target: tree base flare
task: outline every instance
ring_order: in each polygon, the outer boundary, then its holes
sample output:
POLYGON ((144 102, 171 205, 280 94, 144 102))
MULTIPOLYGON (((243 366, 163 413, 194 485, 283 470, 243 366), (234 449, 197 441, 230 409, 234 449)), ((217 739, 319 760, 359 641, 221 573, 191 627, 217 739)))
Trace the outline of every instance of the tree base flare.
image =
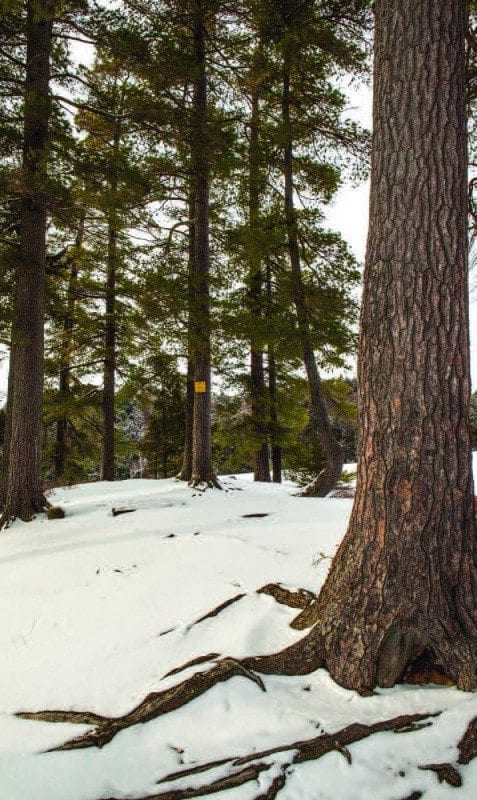
POLYGON ((191 488, 197 489, 199 491, 206 491, 206 489, 211 488, 222 490, 222 486, 216 476, 212 475, 207 478, 196 477, 192 476, 187 485, 191 488))
POLYGON ((26 522, 32 521, 38 513, 45 513, 50 505, 42 492, 38 492, 31 496, 23 496, 13 500, 7 500, 0 517, 0 530, 8 528, 15 519, 19 519, 26 522))

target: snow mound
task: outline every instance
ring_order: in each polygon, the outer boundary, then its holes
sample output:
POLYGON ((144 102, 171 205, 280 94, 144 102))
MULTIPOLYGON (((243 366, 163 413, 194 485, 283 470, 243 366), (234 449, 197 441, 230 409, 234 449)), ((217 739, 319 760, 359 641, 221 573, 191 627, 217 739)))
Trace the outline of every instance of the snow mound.
MULTIPOLYGON (((323 669, 305 677, 264 676, 265 692, 245 677, 236 677, 214 687, 180 709, 121 732, 102 749, 44 752, 90 729, 86 726, 19 719, 15 712, 49 709, 85 710, 109 717, 127 713, 149 693, 163 690, 214 664, 219 656, 240 657, 274 652, 304 636, 289 625, 300 611, 256 590, 270 583, 317 593, 344 531, 351 507, 350 499, 296 497, 292 485, 259 485, 239 476, 223 478, 224 491, 197 492, 176 481, 131 480, 112 484, 98 483, 55 490, 50 501, 65 508, 65 519, 14 524, 2 537, 0 553, 1 648, 0 687, 0 800, 98 800, 105 797, 134 798, 201 784, 201 775, 157 785, 168 773, 213 760, 237 756, 317 736, 322 731, 334 732, 353 722, 369 724, 402 714, 443 712, 426 728, 404 734, 380 733, 350 746, 351 765, 346 754, 337 751, 291 768, 278 800, 369 800, 398 800, 416 791, 433 800, 450 797, 473 798, 477 792, 477 762, 459 768, 464 781, 460 790, 439 782, 434 772, 420 770, 418 765, 457 760, 456 744, 477 712, 477 697, 450 688, 403 686, 363 698, 334 684, 323 669), (210 660, 165 678, 166 672, 208 653, 210 660), (112 508, 130 512, 113 515, 112 508)), ((276 756, 273 767, 242 786, 212 795, 219 800, 252 800, 267 790, 281 763, 290 762, 289 751, 276 756)))

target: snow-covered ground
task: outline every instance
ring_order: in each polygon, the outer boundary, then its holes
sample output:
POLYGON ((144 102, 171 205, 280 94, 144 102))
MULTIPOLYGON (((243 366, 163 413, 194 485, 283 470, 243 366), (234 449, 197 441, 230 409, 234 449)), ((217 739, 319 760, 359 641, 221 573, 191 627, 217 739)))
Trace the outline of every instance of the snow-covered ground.
MULTIPOLYGON (((0 800, 97 800, 101 798, 136 798, 209 782, 214 776, 200 774, 158 785, 163 776, 187 766, 312 738, 322 731, 333 732, 353 722, 372 723, 407 713, 443 712, 422 730, 401 734, 379 733, 349 747, 352 763, 337 750, 317 760, 292 766, 278 800, 400 800, 416 792, 429 800, 477 797, 477 760, 459 769, 464 782, 460 790, 439 782, 435 773, 418 769, 421 764, 456 761, 458 743, 470 720, 477 716, 477 696, 446 687, 402 686, 363 698, 334 684, 323 669, 304 677, 264 676, 266 692, 242 676, 218 685, 176 711, 121 732, 106 747, 59 752, 44 752, 88 730, 88 726, 19 719, 14 712, 53 709, 87 710, 114 717, 129 711, 151 691, 160 691, 211 665, 205 663, 164 679, 166 672, 208 652, 237 657, 275 652, 305 634, 288 626, 298 612, 255 590, 270 582, 318 591, 346 525, 352 500, 333 498, 321 500, 296 497, 291 485, 258 485, 242 478, 224 480, 225 491, 199 493, 171 480, 84 485, 55 491, 51 500, 65 507, 66 519, 50 521, 42 518, 28 524, 16 523, 0 537, 0 800), (213 617, 191 625, 213 608, 238 594, 245 595, 213 617), (136 508, 136 512, 112 517, 111 508, 136 508), (269 516, 245 517, 258 512, 269 516)), ((271 770, 238 788, 213 794, 215 800, 249 800, 264 795, 275 773, 271 770)), ((275 755, 275 763, 290 759, 290 752, 275 755)))

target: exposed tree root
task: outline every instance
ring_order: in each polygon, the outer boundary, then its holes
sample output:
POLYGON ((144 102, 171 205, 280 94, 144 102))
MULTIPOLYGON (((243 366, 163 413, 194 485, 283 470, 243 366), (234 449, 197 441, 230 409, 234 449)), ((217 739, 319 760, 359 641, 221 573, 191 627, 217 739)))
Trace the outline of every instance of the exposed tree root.
POLYGON ((194 666, 210 661, 214 660, 220 656, 220 653, 211 652, 211 653, 197 657, 192 659, 180 666, 175 668, 164 674, 163 678, 169 677, 184 671, 188 668, 194 666))
POLYGON ((324 665, 324 652, 321 638, 314 628, 306 636, 293 644, 274 654, 255 657, 244 658, 241 663, 249 669, 264 674, 288 675, 292 676, 309 674, 324 665))
POLYGON ((210 476, 207 480, 203 480, 199 478, 192 477, 189 481, 188 485, 192 488, 196 489, 200 491, 204 491, 208 488, 215 488, 221 490, 223 488, 218 479, 214 476, 210 476))
POLYGON ((302 611, 294 618, 290 624, 290 627, 296 630, 304 630, 312 627, 316 622, 317 599, 315 599, 302 611))
POLYGON ((16 715, 25 719, 53 722, 69 722, 95 725, 95 729, 66 742, 53 750, 68 750, 95 747, 101 748, 112 740, 118 732, 140 723, 144 723, 183 706, 217 684, 236 676, 241 676, 253 681, 265 692, 265 686, 256 672, 267 674, 296 675, 309 674, 323 664, 323 658, 319 641, 313 631, 308 636, 276 654, 245 658, 240 661, 232 658, 223 658, 207 671, 197 673, 171 688, 158 692, 150 693, 135 709, 120 717, 103 717, 94 713, 63 710, 57 711, 20 712, 16 715))
POLYGON ((449 763, 441 763, 439 764, 431 764, 420 766, 419 769, 426 771, 433 771, 437 776, 440 783, 445 782, 454 787, 460 787, 462 784, 462 779, 456 768, 449 763))
MULTIPOLYGON (((477 755, 477 716, 469 724, 464 734, 458 744, 458 748, 459 754, 457 762, 459 764, 465 765, 471 762, 477 755)), ((444 781, 455 787, 460 787, 462 784, 462 779, 460 774, 454 766, 448 763, 433 764, 424 765, 419 768, 423 770, 430 770, 435 772, 440 782, 444 781)))
POLYGON ((466 731, 458 744, 459 755, 458 759, 458 763, 464 765, 470 763, 477 755, 477 716, 470 723, 466 731))
POLYGON ((47 509, 51 505, 41 491, 33 497, 21 497, 15 502, 7 501, 2 511, 0 518, 0 530, 9 528, 11 523, 18 519, 29 522, 34 519, 37 514, 42 513, 46 513, 47 509))
POLYGON ((265 688, 261 679, 250 670, 245 663, 231 658, 224 658, 207 671, 197 673, 186 680, 166 690, 151 693, 136 707, 130 712, 120 717, 106 718, 88 712, 62 711, 19 712, 17 716, 26 719, 53 722, 69 722, 95 725, 95 729, 52 749, 53 751, 79 749, 94 747, 100 748, 108 743, 121 731, 140 723, 144 723, 177 709, 199 696, 215 685, 236 676, 246 677, 256 683, 265 692, 265 688))
POLYGON ((286 782, 286 771, 291 765, 287 763, 288 764, 282 765, 281 771, 279 775, 275 777, 265 792, 257 796, 254 800, 273 800, 277 797, 278 793, 284 786, 286 782))
MULTIPOLYGON (((378 732, 387 731, 398 733, 418 730, 430 724, 429 718, 437 714, 405 715, 368 725, 354 723, 332 734, 324 733, 308 740, 300 740, 242 756, 222 759, 183 769, 162 778, 157 784, 169 783, 180 779, 207 772, 221 766, 226 766, 233 770, 225 776, 198 787, 189 787, 181 789, 169 789, 164 792, 137 799, 141 800, 183 800, 187 798, 200 797, 222 790, 235 787, 257 779, 260 773, 271 768, 273 763, 262 761, 276 754, 290 752, 291 756, 287 764, 282 764, 280 774, 274 778, 267 790, 256 797, 255 800, 274 800, 278 792, 285 784, 290 766, 318 759, 335 750, 346 753, 349 745, 362 740, 378 732)), ((103 800, 119 800, 119 798, 107 798, 103 800)))
POLYGON ((187 626, 186 630, 189 630, 196 625, 205 620, 216 616, 223 610, 236 602, 244 597, 246 593, 241 593, 225 601, 217 606, 209 612, 199 618, 187 626))
MULTIPOLYGON (((257 781, 261 772, 268 770, 274 765, 267 763, 258 763, 243 768, 235 772, 213 781, 205 787, 179 789, 157 794, 142 798, 138 798, 138 800, 183 800, 190 798, 198 797, 241 786, 251 781, 257 781)), ((101 800, 117 800, 117 798, 104 798, 101 800)))
POLYGON ((305 589, 301 588, 294 590, 287 589, 279 584, 274 584, 270 583, 257 590, 257 594, 266 594, 272 596, 279 603, 293 608, 306 609, 316 597, 313 593, 305 589))
POLYGON ((317 597, 311 592, 302 588, 295 590, 290 590, 285 588, 278 584, 268 584, 257 591, 274 597, 277 602, 293 608, 299 608, 303 610, 290 622, 290 627, 297 630, 303 630, 312 627, 316 621, 316 613, 317 597))
POLYGON ((86 711, 77 711, 69 710, 67 711, 49 710, 34 712, 19 712, 15 715, 23 719, 57 723, 69 723, 85 725, 93 725, 98 726, 110 721, 110 718, 86 711))

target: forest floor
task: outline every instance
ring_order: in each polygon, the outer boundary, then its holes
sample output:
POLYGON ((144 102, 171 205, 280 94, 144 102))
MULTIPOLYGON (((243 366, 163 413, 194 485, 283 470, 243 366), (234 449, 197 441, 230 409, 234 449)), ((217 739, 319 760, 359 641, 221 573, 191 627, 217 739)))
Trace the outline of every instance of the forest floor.
POLYGON ((224 491, 196 492, 173 480, 100 483, 55 490, 49 500, 65 508, 65 519, 14 523, 0 538, 0 800, 98 800, 102 798, 181 798, 212 795, 217 800, 252 800, 259 797, 286 800, 398 800, 423 797, 428 800, 477 798, 477 759, 457 767, 463 785, 456 789, 424 765, 445 763, 457 766, 459 741, 477 714, 477 694, 459 692, 454 687, 402 685, 364 698, 335 684, 323 669, 300 677, 261 675, 265 689, 241 673, 208 689, 188 703, 157 718, 119 730, 102 748, 54 749, 94 729, 100 717, 123 716, 152 692, 161 692, 202 671, 210 670, 221 657, 239 658, 276 652, 307 634, 289 626, 312 595, 293 592, 273 595, 256 591, 269 584, 317 593, 346 526, 352 500, 339 498, 313 499, 296 497, 292 485, 257 485, 245 478, 223 478, 224 491), (20 718, 16 713, 59 709, 91 712, 88 725, 20 718), (425 726, 409 726, 373 733, 373 725, 401 715, 423 715, 425 726), (372 727, 367 737, 325 737, 355 723, 372 727), (318 755, 302 757, 308 739, 329 742, 318 755), (164 675, 194 659, 200 660, 178 674, 164 675), (238 769, 237 757, 256 753, 241 762, 251 766, 238 769), (224 778, 231 772, 240 778, 228 784, 224 778), (112 508, 136 511, 113 516, 112 508))

